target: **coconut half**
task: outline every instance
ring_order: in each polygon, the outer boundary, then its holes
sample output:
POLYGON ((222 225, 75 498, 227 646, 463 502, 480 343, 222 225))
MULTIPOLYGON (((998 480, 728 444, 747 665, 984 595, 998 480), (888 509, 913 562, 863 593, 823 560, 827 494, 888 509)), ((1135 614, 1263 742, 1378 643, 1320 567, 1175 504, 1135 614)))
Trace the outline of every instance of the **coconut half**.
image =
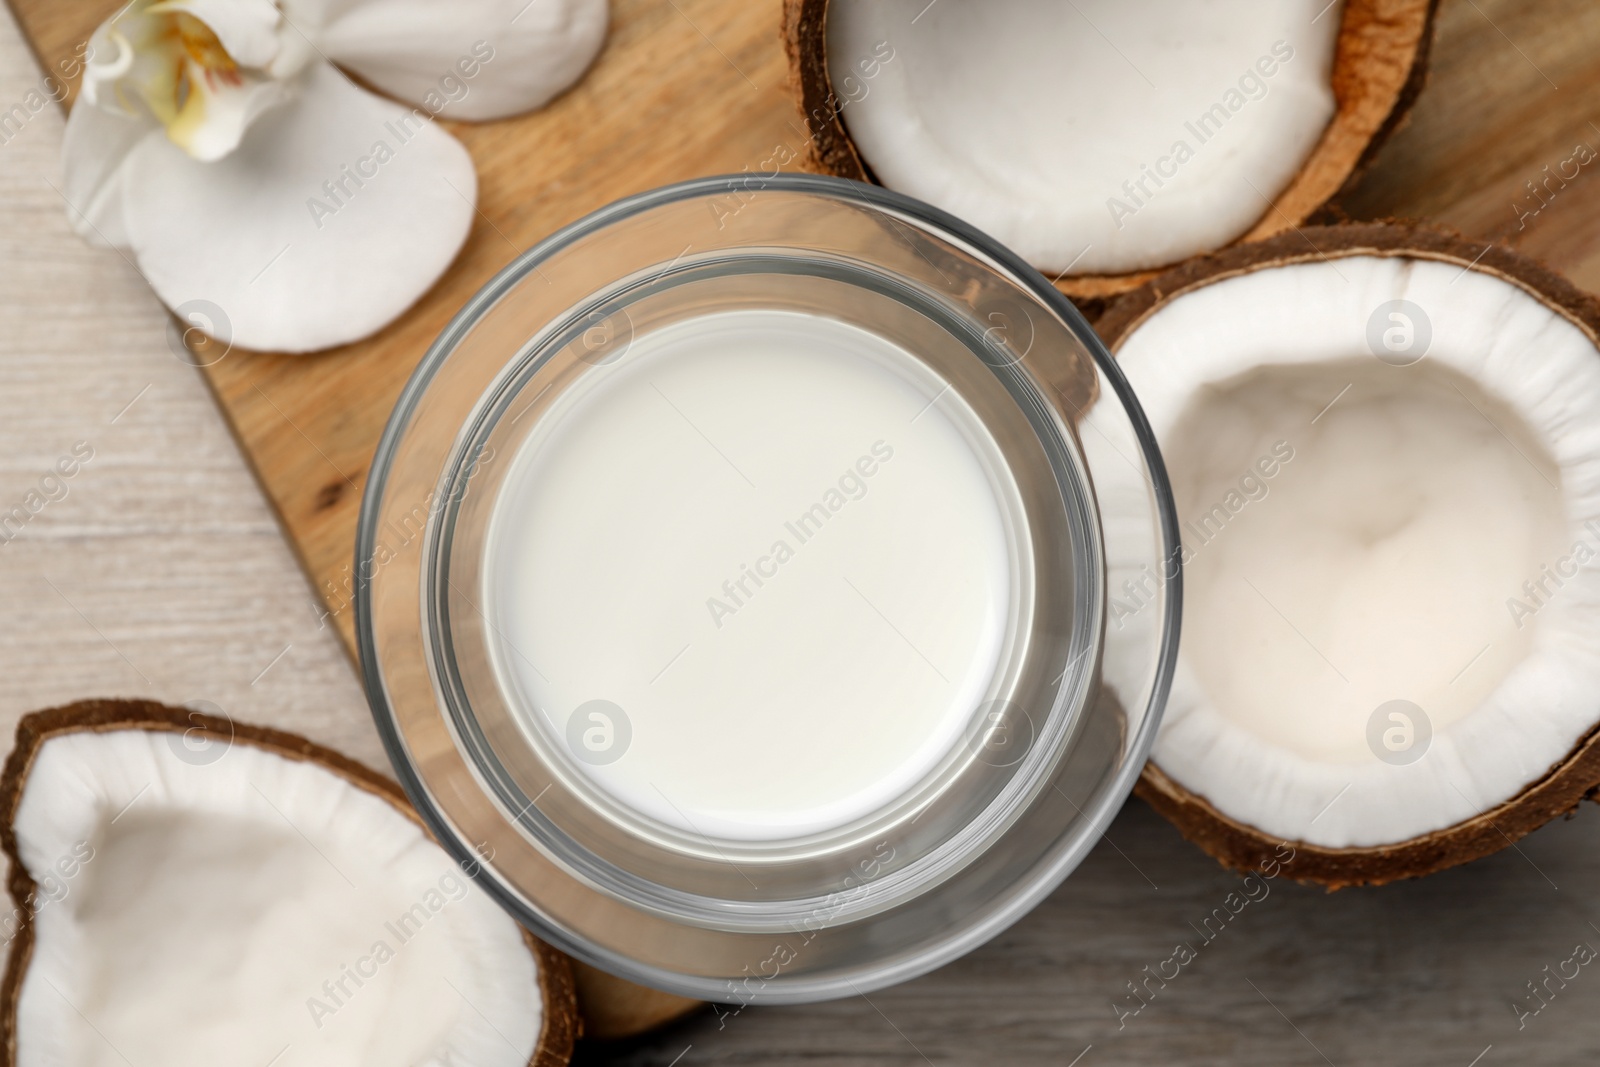
MULTIPOLYGON (((1504 249, 1396 225, 1352 225, 1302 230, 1191 262, 1114 303, 1097 325, 1143 403, 1170 470, 1184 545, 1183 633, 1173 691, 1139 793, 1222 863, 1244 870, 1293 852, 1290 876, 1335 887, 1424 874, 1498 850, 1577 804, 1600 783, 1600 304, 1539 264, 1504 249)), ((1108 536, 1113 591, 1108 626, 1149 625, 1148 603, 1160 579, 1119 560, 1108 536)), ((1145 488, 1101 485, 1102 506, 1126 510, 1118 501, 1145 488)))
POLYGON ((1008 244, 1077 299, 1093 300, 1133 289, 1157 269, 1240 240, 1263 238, 1303 223, 1353 178, 1399 122, 1422 85, 1436 0, 1286 0, 1266 6, 1250 0, 1079 0, 1068 5, 1045 1, 785 0, 785 34, 793 89, 807 125, 809 163, 822 173, 879 182, 963 217, 1008 244))
POLYGON ((10 953, 0 998, 0 1020, 8 1061, 22 1067, 147 1064, 376 1065, 554 1065, 568 1062, 577 1028, 571 969, 565 958, 532 939, 427 837, 396 784, 331 751, 296 736, 150 703, 95 701, 25 716, 0 783, 0 841, 11 862, 10 953))

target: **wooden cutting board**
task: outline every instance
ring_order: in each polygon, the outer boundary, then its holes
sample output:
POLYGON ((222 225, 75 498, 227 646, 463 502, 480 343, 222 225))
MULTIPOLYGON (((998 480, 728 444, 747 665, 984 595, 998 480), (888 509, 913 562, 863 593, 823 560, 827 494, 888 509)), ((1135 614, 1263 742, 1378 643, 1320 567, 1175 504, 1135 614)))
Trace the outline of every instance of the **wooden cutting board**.
MULTIPOLYGON (((786 86, 787 70, 780 46, 778 0, 614 0, 611 35, 601 56, 577 88, 536 114, 490 124, 443 123, 471 152, 479 177, 478 217, 452 269, 406 315, 374 338, 309 357, 233 351, 205 372, 348 647, 353 650, 352 553, 360 496, 379 435, 402 386, 433 339, 470 296, 521 251, 552 231, 622 196, 686 178, 759 167, 783 144, 796 151, 805 138, 786 86)), ((46 68, 71 52, 125 0, 13 0, 20 21, 46 68)))
MULTIPOLYGON (((479 216, 455 264, 406 316, 372 339, 311 357, 232 352, 204 372, 352 656, 351 559, 360 496, 379 434, 397 395, 428 345, 460 306, 517 253, 555 229, 621 196, 688 177, 757 167, 781 144, 801 144, 778 39, 776 3, 617 0, 609 44, 580 87, 536 115, 485 125, 443 123, 468 148, 479 172, 479 216)), ((590 1036, 620 1036, 641 1030, 693 1007, 695 1003, 647 990, 580 966, 580 989, 590 1036)), ((74 51, 124 0, 16 0, 12 7, 46 70, 74 51)))
MULTIPOLYGON (((375 446, 394 400, 430 342, 460 306, 515 255, 552 231, 621 196, 694 176, 768 168, 770 159, 798 157, 805 138, 790 96, 779 34, 781 0, 613 0, 613 27, 605 51, 580 85, 540 113, 488 125, 445 123, 475 159, 480 181, 479 217, 454 267, 405 317, 372 339, 312 357, 233 352, 204 372, 347 646, 353 648, 352 551, 359 501, 375 446)), ((1407 125, 1385 148, 1368 174, 1337 205, 1352 218, 1408 217, 1434 220, 1477 238, 1502 241, 1544 258, 1586 288, 1600 292, 1600 162, 1583 165, 1575 178, 1546 183, 1582 142, 1600 152, 1600 132, 1585 105, 1600 98, 1600 6, 1589 0, 1443 0, 1430 80, 1407 125)), ((71 53, 122 0, 10 0, 45 66, 71 53)), ((586 976, 591 1033, 623 1034, 683 1010, 685 1003, 592 973, 586 976)))

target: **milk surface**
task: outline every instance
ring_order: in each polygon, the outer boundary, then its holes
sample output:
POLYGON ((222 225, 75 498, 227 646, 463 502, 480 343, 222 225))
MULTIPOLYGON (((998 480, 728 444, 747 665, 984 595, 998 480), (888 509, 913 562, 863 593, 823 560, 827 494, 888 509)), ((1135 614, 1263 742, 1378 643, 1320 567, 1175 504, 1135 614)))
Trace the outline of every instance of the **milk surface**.
POLYGON ((499 680, 530 732, 559 747, 600 789, 636 812, 693 835, 748 841, 781 840, 834 828, 871 814, 906 793, 964 740, 988 693, 1029 567, 1020 501, 997 446, 968 404, 937 374, 891 341, 841 321, 799 312, 752 310, 705 315, 636 337, 623 358, 593 368, 542 417, 515 456, 489 526, 483 595, 499 680))

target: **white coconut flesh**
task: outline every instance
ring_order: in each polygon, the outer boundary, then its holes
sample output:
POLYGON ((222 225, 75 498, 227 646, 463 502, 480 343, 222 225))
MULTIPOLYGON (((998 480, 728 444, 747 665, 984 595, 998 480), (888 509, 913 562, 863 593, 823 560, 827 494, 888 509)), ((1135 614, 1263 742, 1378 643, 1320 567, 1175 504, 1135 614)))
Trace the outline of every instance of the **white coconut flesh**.
MULTIPOLYGON (((1371 256, 1257 270, 1196 289, 1161 306, 1122 341, 1118 357, 1151 420, 1172 478, 1184 544, 1184 612, 1178 670, 1152 759, 1167 775, 1229 817, 1266 834, 1332 848, 1399 843, 1455 825, 1514 797, 1564 759, 1600 716, 1600 358, 1591 339, 1564 316, 1511 282, 1446 262, 1371 256)), ((1111 626, 1145 625, 1151 577, 1113 559, 1111 626)), ((1107 486, 1114 500, 1144 487, 1107 486)))
POLYGON ((1234 241, 1259 221, 1311 154, 1336 108, 1330 80, 1342 5, 1324 0, 1081 0, 1066 4, 1052 0, 835 0, 827 6, 827 66, 849 135, 879 182, 966 218, 1047 272, 1120 273, 1169 264, 1234 241))
POLYGON ((22 861, 41 886, 35 946, 19 1000, 17 1061, 21 1067, 254 1064, 264 1066, 526 1065, 539 1039, 543 1011, 535 960, 514 924, 410 821, 382 799, 317 766, 237 743, 204 766, 181 760, 182 736, 162 731, 64 734, 45 743, 32 767, 15 823, 22 861))

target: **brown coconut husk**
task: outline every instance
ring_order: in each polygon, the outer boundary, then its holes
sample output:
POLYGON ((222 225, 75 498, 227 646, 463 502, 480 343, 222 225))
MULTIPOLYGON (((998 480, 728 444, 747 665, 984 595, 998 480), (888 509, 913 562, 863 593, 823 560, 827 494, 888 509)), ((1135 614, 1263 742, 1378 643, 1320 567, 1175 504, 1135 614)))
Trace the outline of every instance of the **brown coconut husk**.
MULTIPOLYGON (((1497 277, 1520 288, 1571 321, 1600 347, 1600 302, 1538 261, 1499 245, 1472 241, 1442 230, 1388 223, 1306 227, 1188 261, 1110 304, 1095 327, 1113 353, 1143 323, 1178 296, 1238 275, 1302 263, 1356 256, 1375 256, 1438 260, 1497 277)), ((1563 758, 1515 796, 1468 820, 1406 841, 1373 847, 1331 848, 1293 841, 1294 860, 1284 868, 1293 879, 1334 889, 1361 884, 1380 884, 1435 872, 1499 851, 1600 792, 1600 728, 1598 724, 1563 758)), ((1182 834, 1227 867, 1241 871, 1258 869, 1274 856, 1281 860, 1281 840, 1219 812, 1208 799, 1175 782, 1152 758, 1134 791, 1176 826, 1182 834)))
MULTIPOLYGON (((1385 141, 1401 125, 1424 84, 1438 0, 1345 0, 1331 79, 1337 109, 1321 139, 1294 178, 1238 244, 1264 239, 1317 219, 1329 203, 1360 176, 1385 141)), ((827 67, 825 20, 829 0, 785 0, 783 37, 790 68, 790 85, 807 130, 806 163, 817 172, 876 184, 876 178, 851 139, 840 114, 840 98, 834 93, 827 67)), ((1138 287, 1164 271, 1160 268, 1123 274, 1071 275, 1060 278, 1056 285, 1094 318, 1109 299, 1138 287)))
MULTIPOLYGON (((21 859, 14 821, 35 759, 49 740, 70 733, 133 730, 165 731, 210 737, 221 743, 250 745, 292 760, 315 764, 389 803, 398 813, 427 832, 398 783, 347 757, 298 735, 147 701, 127 700, 89 700, 25 715, 18 725, 15 746, 0 773, 0 847, 11 862, 8 886, 19 919, 0 986, 0 1046, 9 1064, 17 1061, 17 1004, 35 943, 34 915, 37 909, 37 883, 21 859)), ((556 1067, 568 1063, 581 1030, 571 960, 523 931, 523 940, 536 961, 543 1007, 543 1025, 528 1067, 556 1067)))

